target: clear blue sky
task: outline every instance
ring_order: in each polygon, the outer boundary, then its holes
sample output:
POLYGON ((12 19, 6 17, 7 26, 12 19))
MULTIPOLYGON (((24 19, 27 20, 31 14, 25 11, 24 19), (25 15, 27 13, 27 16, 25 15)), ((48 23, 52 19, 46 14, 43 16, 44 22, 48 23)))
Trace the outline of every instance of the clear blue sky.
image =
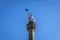
POLYGON ((25 8, 29 8, 31 12, 32 12, 34 17, 36 21, 36 26, 37 24, 35 34, 35 40, 60 40, 60 0, 32 0, 34 1, 30 0, 0 0, 0 40, 28 40, 28 32, 26 26, 26 25, 28 22, 27 17, 28 19, 27 15, 28 17, 26 10, 25 12, 25 8))

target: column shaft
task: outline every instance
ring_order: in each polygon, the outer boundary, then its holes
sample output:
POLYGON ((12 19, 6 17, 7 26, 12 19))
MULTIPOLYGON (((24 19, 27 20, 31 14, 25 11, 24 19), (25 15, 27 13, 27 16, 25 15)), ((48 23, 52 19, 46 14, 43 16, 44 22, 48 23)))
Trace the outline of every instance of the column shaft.
POLYGON ((31 29, 29 31, 29 40, 34 40, 34 31, 35 30, 31 29))

